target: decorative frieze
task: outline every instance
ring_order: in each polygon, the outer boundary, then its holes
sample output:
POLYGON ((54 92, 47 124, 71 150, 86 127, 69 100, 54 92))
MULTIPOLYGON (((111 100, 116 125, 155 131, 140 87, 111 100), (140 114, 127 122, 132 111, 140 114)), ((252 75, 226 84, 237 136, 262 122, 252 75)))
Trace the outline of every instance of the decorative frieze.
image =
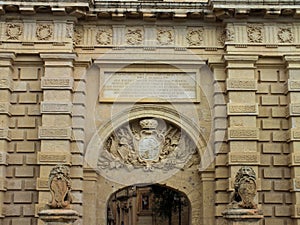
POLYGON ((294 35, 292 31, 292 28, 290 27, 279 27, 278 30, 278 35, 277 33, 279 43, 292 43, 294 39, 294 35))
POLYGON ((38 164, 51 165, 55 165, 61 163, 66 164, 70 164, 71 158, 70 153, 56 152, 39 152, 38 155, 38 164))
POLYGON ((126 34, 126 43, 129 45, 141 45, 143 42, 144 36, 144 32, 142 27, 127 27, 126 34))
POLYGON ((7 23, 6 26, 6 35, 8 40, 20 40, 21 36, 23 33, 23 24, 21 23, 7 23))
POLYGON ((228 103, 227 106, 227 114, 230 115, 258 115, 258 104, 248 104, 232 103, 228 103))
POLYGON ((204 31, 203 27, 199 27, 201 28, 189 28, 187 32, 187 36, 186 38, 188 42, 189 46, 200 46, 202 44, 203 40, 203 35, 204 31))
POLYGON ((250 127, 248 128, 228 128, 228 139, 231 140, 258 140, 259 136, 259 133, 258 128, 254 128, 250 127))
POLYGON ((227 86, 227 90, 234 91, 234 90, 241 91, 246 91, 257 90, 257 82, 255 80, 237 79, 233 79, 231 78, 226 80, 227 86))
MULTIPOLYGON (((111 28, 109 27, 103 27, 98 29, 96 33, 96 44, 99 45, 107 46, 108 45, 112 45, 112 33, 113 33, 111 28)), ((78 41, 81 42, 80 39, 80 37, 78 37, 78 41)), ((80 35, 78 32, 77 35, 80 35)))
POLYGON ((171 27, 161 27, 157 28, 157 35, 156 40, 157 38, 158 45, 164 45, 162 46, 170 45, 174 44, 174 29, 171 27))
POLYGON ((51 24, 37 24, 36 31, 36 36, 38 40, 42 40, 45 41, 50 40, 53 36, 53 25, 51 24))
POLYGON ((66 140, 70 140, 71 138, 71 128, 60 128, 44 127, 40 127, 39 129, 39 133, 38 135, 40 139, 48 139, 53 140, 51 139, 66 140))
POLYGON ((262 43, 263 41, 263 31, 262 33, 263 28, 262 25, 258 24, 251 24, 247 26, 247 32, 248 42, 253 43, 262 43))
POLYGON ((53 102, 42 102, 41 105, 41 113, 46 114, 70 114, 72 110, 72 105, 71 103, 53 102))
POLYGON ((72 89, 73 85, 73 79, 71 78, 49 78, 43 77, 41 81, 41 85, 42 89, 72 89))

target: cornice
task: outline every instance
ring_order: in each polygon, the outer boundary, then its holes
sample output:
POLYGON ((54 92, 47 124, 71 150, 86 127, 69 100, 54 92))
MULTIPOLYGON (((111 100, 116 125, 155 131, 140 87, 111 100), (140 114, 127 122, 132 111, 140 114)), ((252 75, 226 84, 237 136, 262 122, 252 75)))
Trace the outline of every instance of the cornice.
POLYGON ((176 20, 195 19, 202 19, 210 21, 221 20, 229 18, 246 18, 250 17, 255 18, 278 18, 276 17, 300 18, 300 5, 294 0, 247 0, 243 1, 229 0, 213 0, 191 1, 148 1, 144 0, 140 1, 134 0, 115 1, 89 0, 66 0, 57 2, 52 0, 28 1, 4 1, 0 2, 0 14, 18 13, 25 15, 30 15, 48 13, 52 13, 53 15, 66 16, 66 15, 87 20, 107 19, 118 20, 123 20, 127 18, 154 21, 157 19, 172 19, 176 20))

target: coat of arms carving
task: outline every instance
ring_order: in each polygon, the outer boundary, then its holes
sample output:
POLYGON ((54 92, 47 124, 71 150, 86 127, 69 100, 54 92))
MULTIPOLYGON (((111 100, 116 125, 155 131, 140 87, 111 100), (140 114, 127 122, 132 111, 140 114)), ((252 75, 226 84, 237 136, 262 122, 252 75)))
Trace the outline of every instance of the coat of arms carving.
POLYGON ((128 169, 141 168, 150 171, 156 168, 167 170, 174 168, 178 165, 186 162, 195 151, 195 146, 192 140, 179 128, 163 120, 152 119, 144 118, 146 119, 136 120, 117 128, 109 137, 104 144, 103 154, 101 154, 98 160, 98 166, 102 169, 117 169, 121 167, 127 167, 128 169))

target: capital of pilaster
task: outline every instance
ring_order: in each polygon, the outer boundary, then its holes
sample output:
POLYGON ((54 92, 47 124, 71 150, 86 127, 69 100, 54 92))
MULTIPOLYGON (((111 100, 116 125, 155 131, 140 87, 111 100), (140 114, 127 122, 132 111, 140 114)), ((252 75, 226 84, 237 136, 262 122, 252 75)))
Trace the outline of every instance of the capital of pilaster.
POLYGON ((3 67, 11 67, 13 62, 14 61, 16 57, 15 53, 11 52, 0 52, 0 66, 3 67))
POLYGON ((300 62, 300 55, 286 55, 284 56, 283 57, 284 61, 288 63, 296 62, 300 62))
POLYGON ((74 60, 77 56, 77 54, 75 53, 41 53, 40 56, 42 59, 47 60, 74 60))
POLYGON ((257 55, 239 55, 235 54, 237 55, 224 55, 224 60, 227 61, 233 61, 240 62, 242 63, 246 61, 250 61, 254 62, 258 60, 259 56, 257 55))

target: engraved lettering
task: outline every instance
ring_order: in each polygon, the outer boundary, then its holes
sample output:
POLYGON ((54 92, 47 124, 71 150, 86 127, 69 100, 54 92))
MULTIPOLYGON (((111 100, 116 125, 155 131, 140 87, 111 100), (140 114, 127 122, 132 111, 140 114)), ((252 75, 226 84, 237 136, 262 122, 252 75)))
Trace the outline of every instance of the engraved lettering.
POLYGON ((197 78, 196 73, 168 72, 149 72, 145 73, 139 72, 119 72, 115 73, 104 73, 104 77, 102 88, 100 92, 100 101, 112 101, 116 100, 123 101, 138 100, 153 101, 157 102, 158 100, 163 101, 183 101, 189 99, 197 101, 198 97, 197 78))

